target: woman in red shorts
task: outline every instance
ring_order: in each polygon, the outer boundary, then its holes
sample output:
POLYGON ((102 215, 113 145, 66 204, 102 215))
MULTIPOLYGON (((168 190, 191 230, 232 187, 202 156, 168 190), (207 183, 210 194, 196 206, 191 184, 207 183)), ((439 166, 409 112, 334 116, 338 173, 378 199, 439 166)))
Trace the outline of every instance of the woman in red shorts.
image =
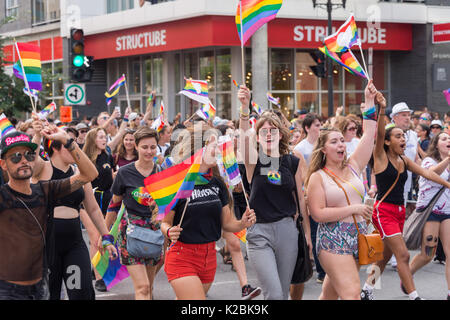
POLYGON ((174 243, 169 249, 166 255, 165 266, 165 272, 178 300, 203 300, 214 279, 216 270, 216 257, 215 242, 220 239, 222 228, 226 231, 237 232, 254 224, 256 220, 254 211, 248 208, 239 221, 235 217, 232 211, 233 207, 231 197, 217 167, 215 156, 217 145, 217 138, 213 133, 208 140, 208 131, 196 127, 200 132, 195 133, 193 128, 188 129, 190 135, 178 143, 182 145, 176 146, 177 150, 186 151, 184 155, 173 155, 181 161, 196 153, 195 147, 203 146, 205 141, 209 142, 205 149, 195 187, 187 205, 184 217, 180 226, 181 217, 186 205, 187 199, 179 200, 171 212, 164 217, 161 226, 161 231, 174 243))
MULTIPOLYGON (((410 256, 402 235, 405 218, 405 211, 403 191, 407 176, 407 169, 427 179, 448 187, 450 183, 442 179, 435 173, 421 167, 407 157, 403 156, 406 145, 405 132, 392 124, 385 127, 384 120, 384 114, 380 114, 378 120, 378 128, 375 148, 373 153, 374 161, 373 170, 375 174, 378 193, 372 217, 372 221, 382 236, 384 243, 384 259, 373 265, 379 268, 381 274, 393 254, 397 260, 397 270, 405 291, 409 296, 411 300, 421 300, 416 291, 411 271, 409 267, 409 260, 410 256), (399 173, 399 178, 390 192, 389 192, 399 173), (389 193, 381 204, 379 203, 386 193, 389 193)), ((375 280, 372 274, 365 283, 361 295, 362 300, 372 300, 375 280)), ((379 103, 385 105, 386 101, 382 97, 381 101, 376 96, 379 103)), ((372 273, 376 270, 372 269, 372 273)))

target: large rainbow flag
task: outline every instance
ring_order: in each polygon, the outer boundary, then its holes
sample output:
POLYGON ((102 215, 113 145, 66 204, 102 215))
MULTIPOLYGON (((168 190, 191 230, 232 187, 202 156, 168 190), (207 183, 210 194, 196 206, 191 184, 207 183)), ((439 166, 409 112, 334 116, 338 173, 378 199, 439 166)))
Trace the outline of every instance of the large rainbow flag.
POLYGON ((10 132, 15 131, 15 129, 14 127, 4 113, 3 112, 0 116, 0 134, 1 132, 0 138, 10 132))
POLYGON ((353 13, 342 26, 341 25, 337 31, 333 34, 329 36, 324 39, 325 44, 328 49, 333 52, 340 52, 345 51, 351 48, 352 46, 361 44, 358 34, 358 32, 356 24, 353 13))
POLYGON ((351 51, 349 50, 345 52, 340 56, 335 52, 331 51, 325 46, 319 48, 319 50, 343 67, 350 73, 360 76, 364 78, 368 78, 366 74, 358 61, 351 51))
POLYGON ((40 47, 36 45, 28 43, 15 43, 17 52, 18 50, 19 60, 14 64, 13 69, 14 75, 18 78, 23 79, 30 89, 34 89, 38 91, 42 90, 41 60, 40 53, 40 47))
MULTIPOLYGON (((113 260, 109 259, 109 254, 106 250, 102 256, 99 251, 95 255, 91 260, 92 264, 97 270, 100 275, 103 279, 108 289, 112 288, 115 285, 121 281, 129 276, 129 274, 125 266, 120 263, 120 258, 113 260)), ((125 208, 123 203, 116 220, 109 233, 114 236, 114 244, 118 250, 117 239, 119 231, 120 222, 122 218, 125 208)))
POLYGON ((275 18, 282 5, 282 0, 241 0, 239 2, 235 19, 236 24, 239 37, 241 41, 242 47, 254 33, 262 26, 275 18), (242 11, 242 17, 240 16, 242 11))
POLYGON ((209 104, 210 102, 208 95, 208 85, 207 81, 203 80, 198 80, 186 79, 185 77, 186 84, 183 90, 178 93, 180 93, 190 98, 203 104, 209 104))
POLYGON ((176 204, 179 199, 188 198, 190 197, 195 186, 195 182, 198 175, 199 170, 203 153, 203 149, 201 149, 192 156, 181 163, 155 174, 151 175, 144 180, 145 186, 152 197, 155 201, 158 207, 158 214, 157 219, 160 220, 165 217, 176 204))

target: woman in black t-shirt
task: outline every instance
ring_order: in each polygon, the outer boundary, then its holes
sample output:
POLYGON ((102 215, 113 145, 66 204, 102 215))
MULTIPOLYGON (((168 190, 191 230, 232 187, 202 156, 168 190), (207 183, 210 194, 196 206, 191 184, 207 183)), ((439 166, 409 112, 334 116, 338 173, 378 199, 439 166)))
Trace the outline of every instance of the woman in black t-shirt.
POLYGON ((217 265, 216 260, 215 242, 221 238, 221 229, 231 232, 237 232, 254 224, 256 220, 253 210, 247 209, 241 220, 237 221, 233 213, 231 197, 224 182, 219 173, 215 157, 217 146, 217 136, 213 133, 208 140, 206 128, 195 127, 201 132, 194 132, 194 128, 188 129, 189 135, 183 135, 184 139, 178 142, 181 146, 175 146, 174 150, 187 153, 183 155, 172 155, 182 161, 196 153, 195 147, 204 145, 207 140, 207 145, 204 149, 202 160, 194 189, 190 198, 179 200, 173 209, 164 218, 161 225, 161 231, 174 243, 166 254, 165 269, 168 279, 179 300, 203 300, 213 281, 217 265))
POLYGON ((311 242, 309 221, 302 189, 303 182, 301 169, 298 158, 290 154, 289 143, 289 131, 274 112, 264 112, 256 124, 254 131, 249 129, 249 112, 250 90, 242 85, 237 95, 241 103, 240 124, 241 131, 240 135, 241 153, 244 160, 247 178, 251 188, 250 201, 250 207, 255 210, 258 223, 247 230, 247 245, 250 261, 255 269, 265 299, 274 300, 287 300, 289 296, 289 289, 295 266, 298 250, 298 231, 296 225, 297 206, 294 192, 297 192, 303 221, 303 228, 308 246, 311 248, 311 242), (258 151, 254 142, 259 146, 258 151))

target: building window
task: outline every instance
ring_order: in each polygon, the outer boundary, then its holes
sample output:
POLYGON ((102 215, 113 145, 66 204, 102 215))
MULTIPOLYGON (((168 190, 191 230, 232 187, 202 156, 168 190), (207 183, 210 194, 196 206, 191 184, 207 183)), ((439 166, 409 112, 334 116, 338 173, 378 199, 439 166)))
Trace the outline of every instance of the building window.
POLYGON ((107 14, 112 13, 120 11, 122 11, 135 8, 134 7, 134 0, 107 0, 107 14))
POLYGON ((18 10, 19 6, 18 4, 18 0, 6 0, 6 17, 17 17, 18 15, 18 10))
POLYGON ((57 0, 32 0, 33 18, 33 25, 48 23, 58 21, 60 20, 60 2, 57 0))

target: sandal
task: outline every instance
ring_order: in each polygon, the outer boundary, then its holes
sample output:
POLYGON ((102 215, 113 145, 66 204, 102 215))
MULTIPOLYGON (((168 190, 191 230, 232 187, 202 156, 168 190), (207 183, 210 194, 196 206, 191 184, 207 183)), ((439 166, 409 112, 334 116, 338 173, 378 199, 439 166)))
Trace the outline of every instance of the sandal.
POLYGON ((224 247, 220 249, 219 252, 222 255, 223 259, 223 263, 226 264, 230 265, 232 264, 232 260, 231 256, 229 252, 225 252, 225 247, 224 247))

